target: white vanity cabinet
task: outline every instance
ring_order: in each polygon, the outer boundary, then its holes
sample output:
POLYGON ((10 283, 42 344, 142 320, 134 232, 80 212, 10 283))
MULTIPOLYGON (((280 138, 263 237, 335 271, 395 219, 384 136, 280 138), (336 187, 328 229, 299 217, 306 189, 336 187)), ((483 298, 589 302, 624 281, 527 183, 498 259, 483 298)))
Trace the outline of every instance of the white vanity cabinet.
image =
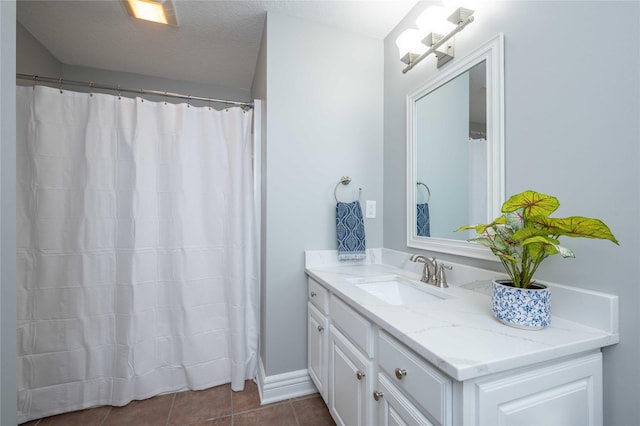
MULTIPOLYGON (((529 363, 491 373, 487 371, 460 379, 431 363, 420 353, 421 347, 414 347, 401 341, 403 334, 389 325, 394 319, 390 316, 384 321, 380 320, 381 310, 374 314, 349 296, 334 290, 330 283, 325 287, 309 277, 309 374, 327 403, 330 413, 338 425, 357 426, 384 425, 480 426, 489 425, 560 425, 601 426, 603 422, 602 403, 602 355, 600 347, 590 348, 538 362, 534 356, 529 357, 529 363)), ((468 363, 484 349, 470 344, 463 356, 456 357, 468 363)), ((560 337, 567 335, 564 329, 559 329, 560 337)), ((579 332, 594 333, 593 329, 579 332)), ((496 332, 494 339, 502 339, 496 332)), ((428 341, 423 348, 428 349, 428 341)))

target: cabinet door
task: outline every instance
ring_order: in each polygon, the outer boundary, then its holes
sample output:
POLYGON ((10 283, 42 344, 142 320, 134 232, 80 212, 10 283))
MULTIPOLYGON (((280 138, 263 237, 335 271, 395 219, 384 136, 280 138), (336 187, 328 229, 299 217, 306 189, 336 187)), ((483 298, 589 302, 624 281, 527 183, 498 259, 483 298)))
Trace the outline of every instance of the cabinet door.
POLYGON ((536 425, 591 426, 602 425, 602 364, 601 353, 570 359, 559 363, 552 363, 540 368, 532 369, 490 380, 477 380, 475 386, 475 391, 478 411, 473 422, 468 421, 464 424, 491 425, 536 425))
POLYGON ((372 407, 369 397, 371 390, 372 363, 349 342, 334 326, 330 326, 330 331, 329 394, 329 410, 337 425, 350 426, 363 426, 370 425, 372 421, 371 411, 372 407))
POLYGON ((308 372, 312 380, 316 386, 323 399, 327 402, 328 393, 327 390, 328 352, 328 319, 323 315, 309 301, 308 306, 308 372))
POLYGON ((381 426, 399 426, 418 425, 433 426, 433 424, 387 379, 382 373, 378 373, 378 381, 372 396, 377 407, 377 424, 381 426))

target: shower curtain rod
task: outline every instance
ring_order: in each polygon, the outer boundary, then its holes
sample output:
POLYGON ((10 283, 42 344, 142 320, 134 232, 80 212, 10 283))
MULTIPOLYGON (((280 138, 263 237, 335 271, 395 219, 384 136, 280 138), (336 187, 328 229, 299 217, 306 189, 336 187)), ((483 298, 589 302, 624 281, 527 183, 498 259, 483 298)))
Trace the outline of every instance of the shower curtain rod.
POLYGON ((244 108, 253 108, 254 104, 251 102, 245 102, 193 96, 176 93, 145 89, 136 89, 124 88, 119 86, 111 86, 94 82, 67 80, 61 78, 45 77, 41 77, 37 75, 33 75, 17 73, 16 75, 17 79, 30 80, 35 84, 39 82, 58 84, 58 87, 62 90, 63 85, 72 86, 86 87, 90 89, 97 89, 113 91, 140 94, 138 95, 151 94, 161 96, 165 98, 174 98, 188 100, 195 100, 199 101, 220 103, 238 105, 244 108))

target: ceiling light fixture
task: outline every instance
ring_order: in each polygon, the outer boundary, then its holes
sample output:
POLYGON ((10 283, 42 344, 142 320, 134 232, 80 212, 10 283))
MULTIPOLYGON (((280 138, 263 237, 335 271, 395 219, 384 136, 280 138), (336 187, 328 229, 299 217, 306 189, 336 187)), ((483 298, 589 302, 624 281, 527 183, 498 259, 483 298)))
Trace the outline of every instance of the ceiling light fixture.
POLYGON ((421 61, 432 53, 436 55, 438 68, 442 66, 454 58, 454 41, 453 36, 463 29, 474 20, 474 10, 459 7, 445 20, 445 8, 437 6, 431 6, 420 15, 416 22, 418 29, 407 29, 395 40, 400 52, 400 60, 407 65, 403 70, 405 74, 421 61), (455 27, 449 31, 452 23, 455 27))
POLYGON ((171 0, 121 0, 125 8, 130 15, 138 19, 176 26, 178 25, 174 6, 171 0))

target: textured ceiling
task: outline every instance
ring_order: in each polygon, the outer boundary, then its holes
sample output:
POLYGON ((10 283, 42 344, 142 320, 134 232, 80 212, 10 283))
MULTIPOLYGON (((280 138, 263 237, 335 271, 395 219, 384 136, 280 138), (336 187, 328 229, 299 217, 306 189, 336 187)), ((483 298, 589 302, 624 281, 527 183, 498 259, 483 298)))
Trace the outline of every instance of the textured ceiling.
POLYGON ((174 0, 180 27, 172 27, 136 20, 127 15, 120 1, 41 1, 19 0, 17 6, 17 20, 57 58, 64 64, 83 66, 245 89, 249 89, 252 82, 261 41, 266 13, 273 12, 297 17, 381 39, 385 37, 417 2, 417 0, 378 0, 316 1, 308 0, 286 1, 206 1, 174 0))

